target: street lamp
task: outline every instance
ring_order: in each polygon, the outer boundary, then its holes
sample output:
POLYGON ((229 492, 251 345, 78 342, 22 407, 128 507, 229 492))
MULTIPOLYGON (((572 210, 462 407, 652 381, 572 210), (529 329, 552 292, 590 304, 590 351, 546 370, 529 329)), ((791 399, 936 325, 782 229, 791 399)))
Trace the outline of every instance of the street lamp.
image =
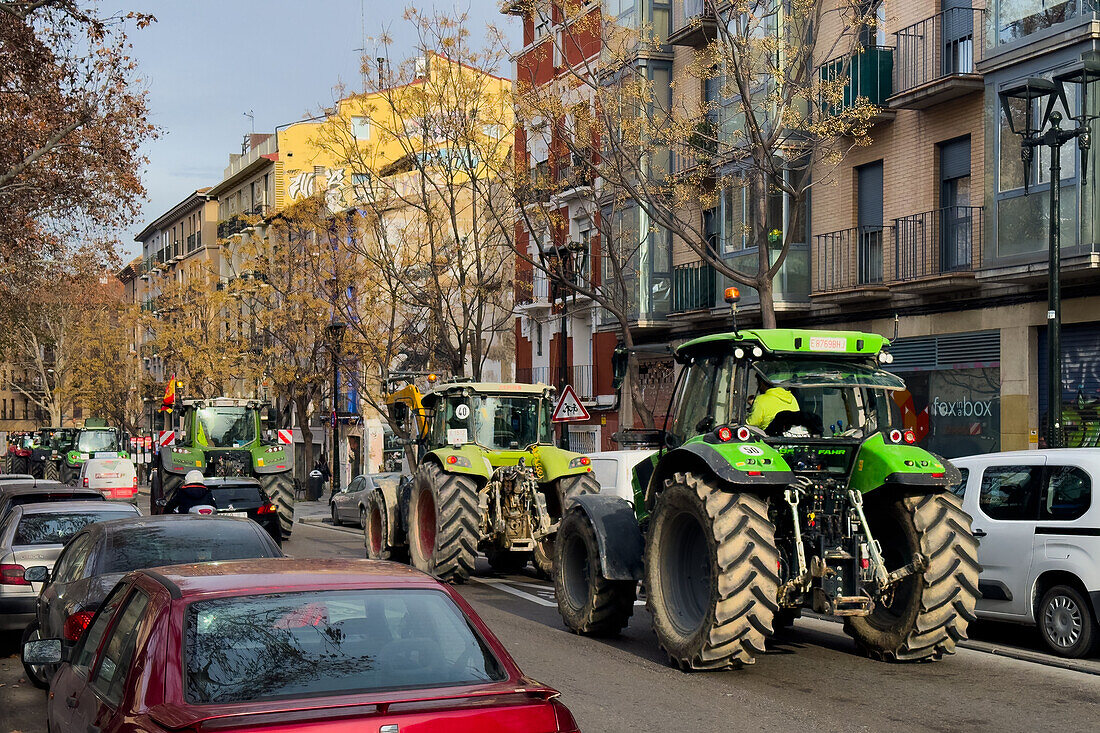
POLYGON ((1063 447, 1062 424, 1062 383, 1060 272, 1060 214, 1061 146, 1076 138, 1081 154, 1082 182, 1087 181, 1087 157, 1091 144, 1090 122, 1096 117, 1089 114, 1087 91, 1089 84, 1100 79, 1100 53, 1088 52, 1081 57, 1081 67, 1056 76, 1051 80, 1033 77, 999 92, 1000 102, 1012 132, 1021 136, 1021 155, 1024 165, 1024 191, 1028 194, 1028 178, 1034 148, 1045 146, 1050 150, 1050 191, 1048 233, 1049 262, 1048 267, 1048 398, 1047 447, 1063 447), (1075 83, 1081 86, 1082 114, 1069 117, 1075 123, 1071 129, 1061 129, 1062 114, 1055 109, 1059 102, 1070 113, 1064 89, 1066 83, 1075 83), (1018 110, 1013 110, 1013 100, 1023 102, 1022 120, 1018 110), (1033 105, 1042 106, 1041 119, 1036 123, 1033 105))
POLYGON ((339 438, 338 403, 338 372, 342 342, 348 326, 342 321, 333 321, 325 328, 330 340, 330 345, 332 352, 332 373, 331 377, 332 411, 332 460, 331 495, 335 496, 340 487, 339 438))
MULTIPOLYGON (((577 269, 586 248, 585 243, 578 241, 572 240, 563 248, 559 248, 555 254, 559 259, 562 286, 567 286, 567 280, 571 279, 575 285, 577 281, 577 269)), ((567 336, 568 312, 565 292, 563 291, 562 298, 561 337, 559 348, 559 378, 558 382, 559 394, 564 394, 566 387, 569 383, 568 371, 569 365, 567 336)), ((559 439, 561 448, 569 450, 569 429, 568 422, 562 420, 559 439)), ((576 292, 574 288, 571 295, 575 307, 576 292)))

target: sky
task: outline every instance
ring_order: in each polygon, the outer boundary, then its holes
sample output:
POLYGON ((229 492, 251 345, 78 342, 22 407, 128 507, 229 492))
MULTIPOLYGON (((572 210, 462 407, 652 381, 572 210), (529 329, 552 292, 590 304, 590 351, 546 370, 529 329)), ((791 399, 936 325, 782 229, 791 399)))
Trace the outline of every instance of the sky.
MULTIPOLYGON (((245 134, 272 132, 276 126, 310 116, 336 99, 332 88, 342 82, 350 89, 361 88, 358 48, 368 47, 371 58, 380 34, 390 35, 393 62, 415 55, 416 38, 402 17, 408 0, 110 0, 102 6, 154 14, 158 22, 130 34, 142 84, 148 92, 152 123, 160 129, 160 137, 144 146, 149 162, 143 178, 147 191, 141 217, 122 238, 130 257, 139 252, 131 240, 144 226, 198 188, 219 183, 230 153, 239 153, 245 134)), ((466 11, 472 36, 477 39, 491 23, 505 30, 518 49, 520 30, 517 20, 499 13, 497 0, 418 0, 417 6, 445 11, 453 17, 466 11)))

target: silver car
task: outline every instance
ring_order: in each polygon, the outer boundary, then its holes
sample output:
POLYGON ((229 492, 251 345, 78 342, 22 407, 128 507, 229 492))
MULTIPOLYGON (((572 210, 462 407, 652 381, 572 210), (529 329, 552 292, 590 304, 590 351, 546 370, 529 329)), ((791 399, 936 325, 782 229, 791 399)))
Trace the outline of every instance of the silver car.
POLYGON ((371 492, 385 483, 390 483, 395 487, 400 482, 401 474, 396 472, 389 473, 363 474, 354 478, 349 485, 334 495, 330 501, 330 507, 333 524, 338 526, 345 523, 355 524, 365 529, 368 498, 371 492))
POLYGON ((0 525, 0 630, 24 629, 35 617, 35 604, 41 584, 33 584, 23 578, 24 568, 32 566, 45 566, 52 569, 67 540, 86 526, 94 522, 139 515, 137 508, 129 504, 111 504, 101 501, 75 501, 71 502, 32 503, 13 507, 0 525))

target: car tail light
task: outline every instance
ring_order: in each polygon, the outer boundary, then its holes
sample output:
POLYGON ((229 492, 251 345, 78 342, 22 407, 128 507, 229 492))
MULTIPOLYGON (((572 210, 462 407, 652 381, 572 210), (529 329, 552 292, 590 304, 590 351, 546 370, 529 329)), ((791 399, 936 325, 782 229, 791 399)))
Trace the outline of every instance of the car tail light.
POLYGON ((16 564, 0 564, 0 584, 9 585, 21 585, 25 586, 31 583, 24 578, 25 569, 22 565, 16 564))
POLYGON ((136 491, 138 487, 138 480, 136 474, 133 478, 132 484, 132 488, 136 491))
POLYGON ((89 488, 90 486, 89 478, 84 476, 83 481, 83 488, 89 488))
POLYGON ((579 728, 574 718, 568 708, 556 698, 550 699, 550 703, 555 715, 557 733, 579 733, 579 728))
POLYGON ((257 513, 262 515, 269 514, 273 514, 277 512, 277 507, 273 503, 269 502, 258 508, 257 513))
POLYGON ((93 611, 80 611, 69 616, 66 620, 63 626, 63 639, 73 642, 77 642, 90 623, 95 614, 93 611))
POLYGON ((196 513, 200 515, 212 515, 215 511, 211 508, 207 507, 196 509, 196 513))

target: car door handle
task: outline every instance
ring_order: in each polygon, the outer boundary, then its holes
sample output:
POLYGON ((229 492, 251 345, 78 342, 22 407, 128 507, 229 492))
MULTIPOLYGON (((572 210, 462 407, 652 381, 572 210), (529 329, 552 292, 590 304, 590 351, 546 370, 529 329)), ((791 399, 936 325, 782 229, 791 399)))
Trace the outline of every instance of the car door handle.
POLYGON ((66 698, 66 705, 70 708, 76 708, 78 703, 78 699, 74 696, 70 696, 66 698))
POLYGON ((988 533, 983 530, 979 529, 973 529, 972 534, 976 537, 985 537, 988 533))

